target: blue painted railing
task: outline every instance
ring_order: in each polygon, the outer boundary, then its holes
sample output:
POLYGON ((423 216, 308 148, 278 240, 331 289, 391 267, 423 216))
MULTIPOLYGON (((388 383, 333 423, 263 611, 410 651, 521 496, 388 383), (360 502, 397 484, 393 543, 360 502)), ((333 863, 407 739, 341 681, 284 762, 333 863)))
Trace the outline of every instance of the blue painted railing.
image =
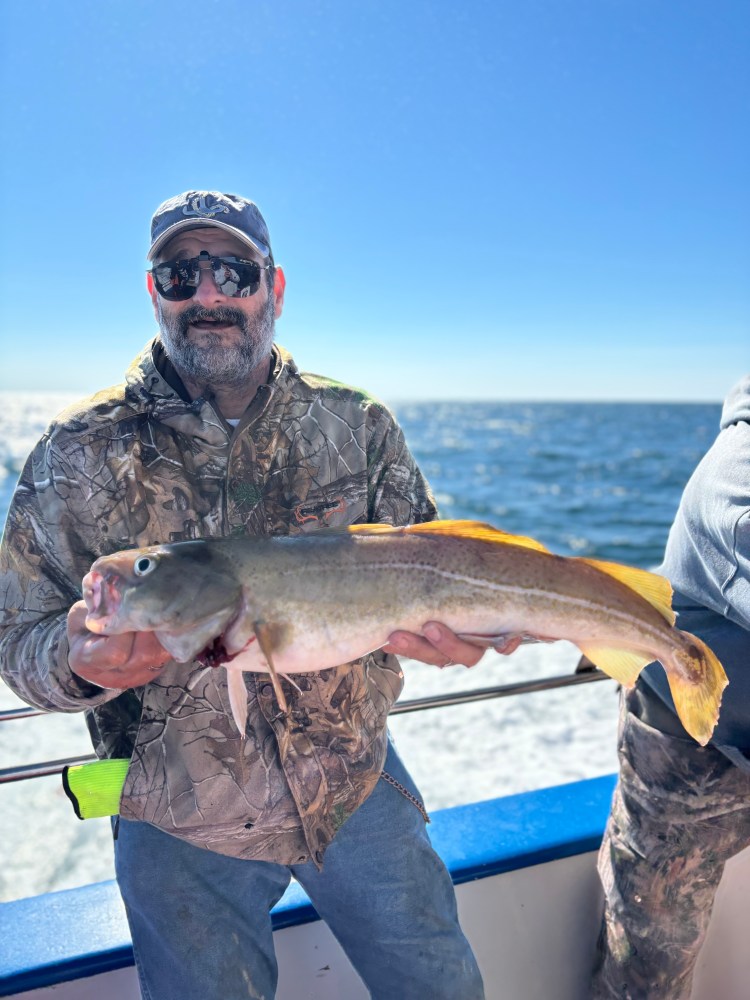
MULTIPOLYGON (((457 884, 591 851, 600 845, 615 780, 612 775, 437 811, 429 828, 432 841, 457 884)), ((134 964, 126 918, 115 882, 110 881, 0 904, 0 997, 121 968, 134 964)), ((293 883, 272 912, 273 927, 277 929, 319 919, 302 888, 293 883)))

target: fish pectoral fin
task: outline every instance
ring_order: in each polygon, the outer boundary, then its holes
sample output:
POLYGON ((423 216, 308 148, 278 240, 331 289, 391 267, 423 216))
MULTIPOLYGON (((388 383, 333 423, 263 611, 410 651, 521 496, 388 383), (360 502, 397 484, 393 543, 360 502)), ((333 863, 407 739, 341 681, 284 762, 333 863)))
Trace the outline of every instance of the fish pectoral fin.
POLYGON ((248 696, 245 684, 244 673, 240 670, 234 670, 230 668, 226 670, 228 696, 233 719, 242 738, 246 736, 246 730, 248 714, 248 696))
POLYGON ((617 648, 584 644, 577 644, 581 651, 594 665, 627 688, 632 687, 641 671, 645 666, 653 661, 653 657, 645 654, 617 648))
POLYGON ((578 561, 589 565, 624 584, 637 593, 657 610, 670 625, 674 625, 676 617, 671 605, 673 592, 670 582, 663 576, 644 570, 615 563, 578 557, 578 561))
POLYGON ((400 527, 382 524, 360 524, 348 526, 339 530, 354 534, 383 534, 424 535, 471 539, 499 544, 512 545, 548 553, 549 551, 544 545, 529 537, 510 534, 483 522, 467 520, 447 520, 426 522, 400 527))
POLYGON ((280 709, 288 715, 288 704, 276 670, 273 661, 274 638, 275 628, 267 622, 257 621, 252 625, 262 653, 267 663, 272 684, 280 709))

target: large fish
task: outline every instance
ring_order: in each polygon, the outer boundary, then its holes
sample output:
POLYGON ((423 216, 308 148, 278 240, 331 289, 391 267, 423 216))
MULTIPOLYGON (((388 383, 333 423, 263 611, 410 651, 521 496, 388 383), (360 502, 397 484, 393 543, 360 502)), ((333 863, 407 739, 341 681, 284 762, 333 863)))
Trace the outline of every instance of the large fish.
POLYGON ((439 620, 461 636, 489 645, 511 634, 546 641, 568 639, 602 670, 626 686, 632 686, 643 666, 657 659, 663 663, 682 725, 701 744, 707 743, 716 723, 726 675, 715 654, 699 639, 674 627, 670 582, 655 574, 613 563, 555 555, 530 538, 515 536, 475 521, 443 521, 397 528, 381 525, 359 525, 293 537, 213 539, 183 542, 124 551, 98 559, 82 582, 89 630, 101 634, 151 630, 175 660, 227 666, 231 709, 242 734, 245 730, 248 701, 241 670, 269 671, 282 709, 287 707, 277 674, 317 671, 353 661, 383 646, 395 628, 419 633, 426 621, 439 620))

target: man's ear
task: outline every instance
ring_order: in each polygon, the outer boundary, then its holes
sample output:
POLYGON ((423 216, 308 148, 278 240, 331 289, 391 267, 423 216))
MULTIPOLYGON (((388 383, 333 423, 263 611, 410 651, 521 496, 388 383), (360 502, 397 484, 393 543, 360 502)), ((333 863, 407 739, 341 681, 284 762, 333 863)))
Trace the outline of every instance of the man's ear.
POLYGON ((286 282, 285 276, 281 266, 275 266, 274 275, 274 286, 273 291, 275 302, 275 318, 279 318, 282 315, 286 282))

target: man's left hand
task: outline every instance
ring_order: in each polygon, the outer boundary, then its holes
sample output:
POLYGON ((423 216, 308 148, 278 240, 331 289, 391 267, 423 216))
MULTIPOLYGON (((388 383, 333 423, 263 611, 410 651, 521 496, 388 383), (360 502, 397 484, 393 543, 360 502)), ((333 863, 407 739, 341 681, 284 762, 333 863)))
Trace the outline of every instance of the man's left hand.
MULTIPOLYGON (((390 635, 388 644, 383 647, 383 652, 403 656, 440 667, 456 665, 475 667, 488 648, 462 639, 444 625, 437 622, 427 622, 424 627, 422 636, 402 630, 395 631, 390 635)), ((493 645, 494 649, 501 654, 508 655, 516 650, 521 642, 521 636, 509 636, 504 642, 493 645)))

